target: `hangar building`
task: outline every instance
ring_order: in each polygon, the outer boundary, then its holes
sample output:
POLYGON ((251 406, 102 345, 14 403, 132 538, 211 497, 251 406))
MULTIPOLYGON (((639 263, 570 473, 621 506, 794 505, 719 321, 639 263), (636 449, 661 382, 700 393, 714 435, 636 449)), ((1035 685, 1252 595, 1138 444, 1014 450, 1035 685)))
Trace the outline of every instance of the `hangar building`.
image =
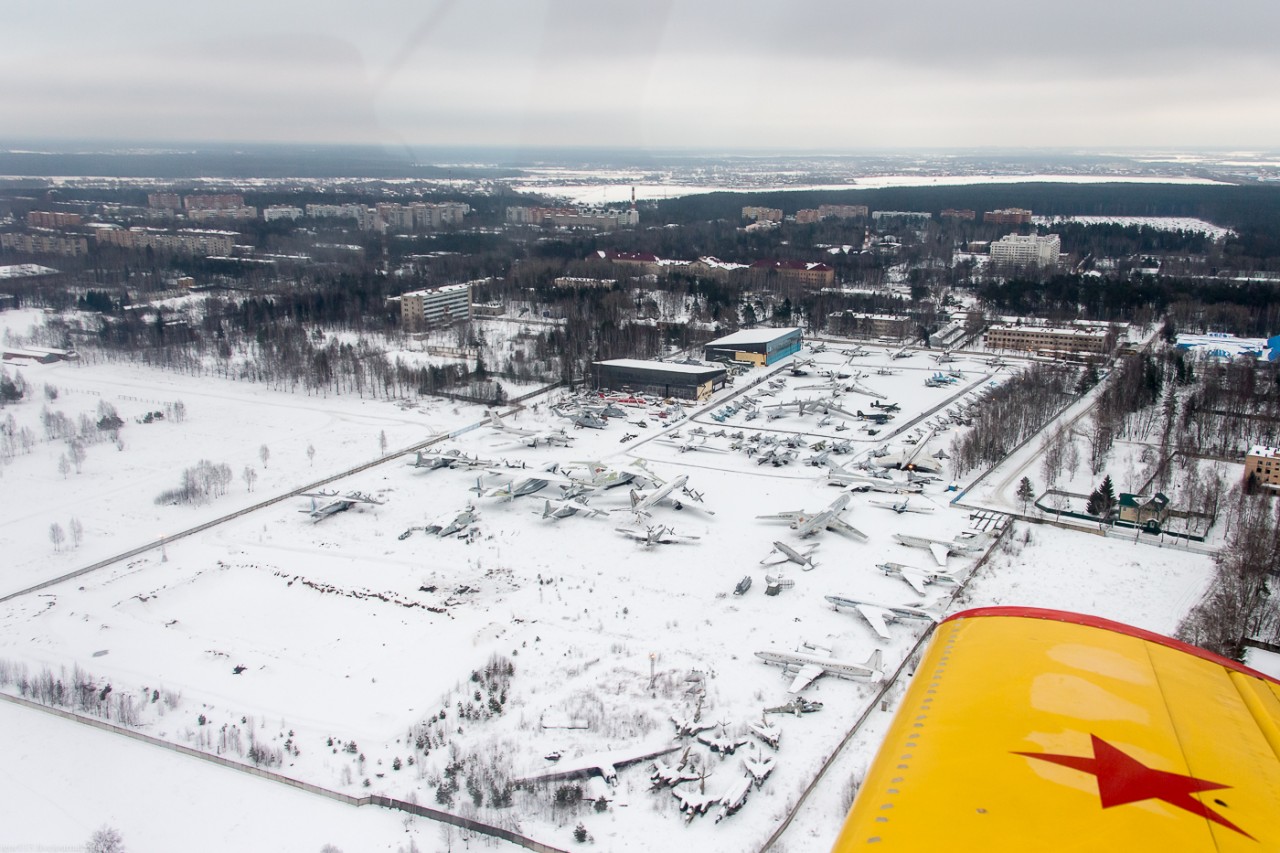
POLYGON ((800 350, 802 339, 801 329, 797 327, 785 328, 759 328, 739 331, 704 344, 704 358, 708 360, 726 360, 753 363, 757 365, 769 365, 800 350))
POLYGON ((724 367, 631 359, 615 359, 593 363, 593 373, 596 388, 604 388, 700 401, 706 400, 717 390, 724 386, 728 372, 724 367))

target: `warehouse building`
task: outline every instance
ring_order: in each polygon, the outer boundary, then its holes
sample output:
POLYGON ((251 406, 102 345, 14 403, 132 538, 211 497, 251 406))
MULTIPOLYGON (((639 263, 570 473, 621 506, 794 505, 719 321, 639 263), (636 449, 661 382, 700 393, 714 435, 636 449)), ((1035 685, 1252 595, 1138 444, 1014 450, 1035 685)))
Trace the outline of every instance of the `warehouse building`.
POLYGON ((716 391, 724 387, 728 370, 719 366, 627 359, 593 362, 593 377, 596 388, 618 390, 704 402, 716 391))
POLYGON ((762 328, 742 330, 704 344, 704 358, 709 361, 725 360, 751 363, 757 365, 770 365, 783 358, 799 351, 802 343, 802 333, 800 328, 762 328))

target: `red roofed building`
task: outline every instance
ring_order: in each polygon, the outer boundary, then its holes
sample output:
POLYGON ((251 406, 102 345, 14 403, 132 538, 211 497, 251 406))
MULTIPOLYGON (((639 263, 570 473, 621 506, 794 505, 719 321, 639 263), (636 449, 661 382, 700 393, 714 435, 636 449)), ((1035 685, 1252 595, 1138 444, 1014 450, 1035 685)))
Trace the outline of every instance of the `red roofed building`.
POLYGON ((752 279, 762 284, 771 281, 782 282, 815 287, 828 287, 834 285, 834 269, 824 263, 790 260, 762 259, 751 264, 749 272, 752 279))

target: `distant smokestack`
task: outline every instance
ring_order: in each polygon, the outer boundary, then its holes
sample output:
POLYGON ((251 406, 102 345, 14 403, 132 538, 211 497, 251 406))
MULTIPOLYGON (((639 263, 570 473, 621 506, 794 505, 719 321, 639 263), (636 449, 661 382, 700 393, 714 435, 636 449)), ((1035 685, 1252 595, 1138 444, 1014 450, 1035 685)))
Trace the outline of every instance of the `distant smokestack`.
POLYGON ((631 209, 634 210, 636 209, 636 193, 634 185, 631 189, 631 209))

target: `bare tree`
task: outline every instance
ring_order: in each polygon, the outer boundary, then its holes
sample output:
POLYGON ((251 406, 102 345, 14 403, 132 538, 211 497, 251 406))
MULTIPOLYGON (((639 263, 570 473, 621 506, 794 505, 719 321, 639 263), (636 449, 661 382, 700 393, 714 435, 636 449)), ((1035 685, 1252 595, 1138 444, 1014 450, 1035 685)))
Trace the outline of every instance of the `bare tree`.
POLYGON ((313 444, 309 443, 307 447, 306 452, 309 462, 309 464, 313 466, 314 462, 314 458, 316 451, 313 444))
POLYGON ((74 517, 69 520, 69 532, 73 548, 78 548, 82 542, 83 536, 83 526, 78 518, 74 517))
POLYGON ((65 539, 65 534, 60 524, 55 522, 50 525, 49 532, 49 537, 56 550, 60 550, 62 544, 65 539))
POLYGON ((385 455, 388 442, 385 430, 382 430, 379 435, 379 441, 380 455, 385 455))
POLYGON ((125 853, 126 849, 121 836, 114 828, 105 825, 99 829, 95 831, 85 846, 86 853, 125 853))
POLYGON ((242 476, 247 486, 249 492, 253 491, 254 484, 258 476, 255 469, 248 465, 246 465, 243 471, 242 476))
POLYGON ((266 468, 270 457, 270 452, 267 445, 264 444, 260 446, 259 455, 261 461, 264 468, 266 468))
POLYGON ((77 474, 81 473, 83 463, 87 456, 84 446, 82 442, 77 439, 68 442, 68 456, 71 462, 74 466, 77 474))
POLYGON ((64 479, 68 476, 71 466, 70 462, 65 454, 61 454, 59 459, 58 466, 58 470, 64 479))

